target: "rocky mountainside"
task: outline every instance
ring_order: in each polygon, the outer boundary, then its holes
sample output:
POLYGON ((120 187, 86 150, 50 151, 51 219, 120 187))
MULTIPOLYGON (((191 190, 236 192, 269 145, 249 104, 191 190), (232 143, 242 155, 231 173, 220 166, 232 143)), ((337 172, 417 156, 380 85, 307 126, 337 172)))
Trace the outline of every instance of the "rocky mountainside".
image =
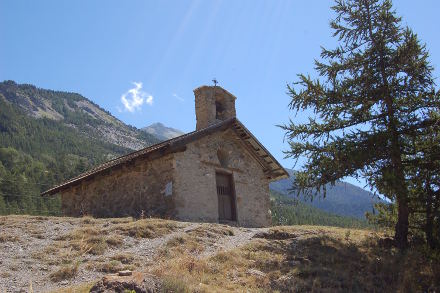
POLYGON ((0 83, 0 98, 9 103, 20 108, 25 113, 29 116, 36 119, 45 118, 59 122, 71 128, 78 130, 81 134, 132 150, 136 150, 158 142, 158 140, 155 136, 125 124, 110 114, 110 113, 79 94, 59 91, 55 91, 38 88, 32 85, 24 84, 18 84, 13 81, 5 81, 0 83))
POLYGON ((141 130, 154 136, 162 140, 167 140, 184 134, 185 133, 181 131, 173 128, 168 127, 159 122, 160 123, 155 123, 141 129, 141 130))
MULTIPOLYGON (((305 199, 303 195, 300 194, 298 198, 301 201, 311 205, 316 208, 335 214, 360 218, 365 218, 365 212, 371 212, 375 203, 381 201, 377 196, 373 196, 373 194, 363 189, 346 182, 338 182, 333 186, 327 185, 327 193, 324 199, 321 194, 312 201, 305 199)), ((294 171, 289 169, 285 169, 290 173, 290 178, 277 181, 270 184, 270 189, 277 192, 295 199, 297 197, 296 192, 289 190, 293 187, 294 171)))
POLYGON ((94 166, 108 160, 155 143, 160 141, 152 135, 125 124, 89 100, 79 94, 41 89, 31 85, 20 85, 12 81, 0 82, 0 214, 18 213, 39 214, 58 214, 60 210, 60 203, 59 198, 43 198, 39 196, 41 192, 94 166))

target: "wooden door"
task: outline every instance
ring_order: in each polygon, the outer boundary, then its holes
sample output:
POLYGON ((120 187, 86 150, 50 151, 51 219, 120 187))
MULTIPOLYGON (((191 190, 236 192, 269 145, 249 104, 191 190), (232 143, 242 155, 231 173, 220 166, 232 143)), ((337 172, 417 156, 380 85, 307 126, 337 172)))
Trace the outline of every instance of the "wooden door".
POLYGON ((235 206, 234 193, 232 185, 232 176, 228 174, 216 173, 216 180, 218 200, 219 216, 219 221, 236 221, 235 212, 235 206))

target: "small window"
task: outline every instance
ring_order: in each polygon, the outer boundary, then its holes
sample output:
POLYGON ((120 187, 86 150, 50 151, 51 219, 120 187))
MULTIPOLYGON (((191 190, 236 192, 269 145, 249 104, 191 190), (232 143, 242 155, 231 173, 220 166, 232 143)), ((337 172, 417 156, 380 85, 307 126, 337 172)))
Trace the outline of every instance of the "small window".
POLYGON ((219 149, 217 152, 217 156, 220 164, 222 167, 227 168, 229 163, 229 156, 227 152, 228 151, 222 150, 224 149, 219 149))
POLYGON ((171 196, 173 192, 173 187, 172 182, 168 182, 165 186, 164 193, 165 196, 171 196))

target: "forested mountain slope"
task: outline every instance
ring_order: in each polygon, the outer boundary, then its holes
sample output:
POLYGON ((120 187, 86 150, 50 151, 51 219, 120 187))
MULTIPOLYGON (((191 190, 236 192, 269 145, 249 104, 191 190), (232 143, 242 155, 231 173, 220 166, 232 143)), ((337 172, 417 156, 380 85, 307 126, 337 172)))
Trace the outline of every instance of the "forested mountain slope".
POLYGON ((43 199, 39 196, 40 192, 64 180, 76 175, 97 164, 140 148, 156 143, 158 139, 147 133, 125 124, 87 99, 78 94, 40 89, 30 85, 19 85, 12 81, 0 82, 0 213, 11 212, 26 212, 35 214, 49 212, 58 213, 59 199, 43 199))
MULTIPOLYGON (((381 201, 378 197, 363 189, 346 182, 338 182, 333 186, 327 185, 327 193, 325 198, 321 196, 316 197, 313 201, 307 200, 301 193, 298 198, 300 201, 311 205, 312 206, 334 214, 365 219, 365 212, 371 212, 375 203, 381 201)), ((277 192, 292 198, 297 198, 296 192, 289 190, 293 187, 294 171, 289 169, 285 169, 290 173, 290 178, 277 181, 270 184, 270 189, 277 192)))
POLYGON ((36 118, 45 118, 49 120, 60 122, 63 125, 77 130, 81 133, 90 138, 94 138, 132 150, 136 150, 152 144, 159 141, 155 136, 125 124, 110 114, 110 113, 79 94, 59 91, 55 91, 38 88, 32 85, 23 84, 19 85, 12 81, 0 82, 0 99, 20 110, 29 117, 36 118))
POLYGON ((272 190, 271 193, 271 205, 272 221, 273 225, 323 225, 327 226, 360 228, 371 227, 367 221, 358 217, 346 216, 328 212, 322 209, 314 207, 308 202, 299 201, 288 196, 284 195, 272 190))

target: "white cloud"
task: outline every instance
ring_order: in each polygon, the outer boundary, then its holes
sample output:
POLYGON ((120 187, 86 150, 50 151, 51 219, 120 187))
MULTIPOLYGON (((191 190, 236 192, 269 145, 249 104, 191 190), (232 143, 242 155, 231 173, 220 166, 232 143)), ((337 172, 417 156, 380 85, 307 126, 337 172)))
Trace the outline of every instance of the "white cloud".
POLYGON ((179 101, 184 102, 184 99, 177 94, 175 93, 173 93, 172 96, 179 100, 179 101))
POLYGON ((144 103, 150 105, 154 104, 153 103, 153 96, 141 90, 143 85, 142 82, 132 82, 135 87, 130 89, 125 93, 121 96, 121 101, 124 106, 125 111, 133 112, 141 109, 144 103))

